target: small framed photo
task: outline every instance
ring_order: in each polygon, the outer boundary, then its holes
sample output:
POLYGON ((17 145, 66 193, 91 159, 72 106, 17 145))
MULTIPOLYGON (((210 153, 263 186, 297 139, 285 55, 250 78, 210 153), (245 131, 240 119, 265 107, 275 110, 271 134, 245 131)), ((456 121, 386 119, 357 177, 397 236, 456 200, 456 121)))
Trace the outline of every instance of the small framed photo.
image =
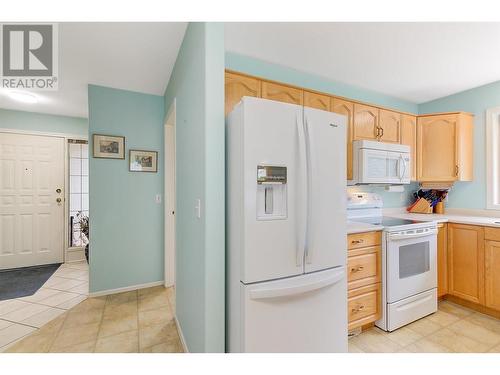
POLYGON ((158 152, 154 151, 136 150, 129 150, 129 170, 133 172, 157 172, 157 162, 158 152))
POLYGON ((114 136, 97 134, 93 134, 93 157, 96 158, 121 159, 125 159, 125 137, 121 136, 114 136))

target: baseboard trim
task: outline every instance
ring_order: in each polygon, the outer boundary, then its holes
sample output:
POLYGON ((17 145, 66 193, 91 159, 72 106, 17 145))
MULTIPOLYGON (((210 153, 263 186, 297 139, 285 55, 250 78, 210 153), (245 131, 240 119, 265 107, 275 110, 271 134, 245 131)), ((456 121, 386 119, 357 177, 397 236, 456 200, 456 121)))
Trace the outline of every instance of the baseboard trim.
POLYGON ((178 332, 181 342, 182 345, 185 353, 189 353, 188 347, 187 347, 183 333, 179 322, 176 316, 174 316, 174 318, 178 332))
POLYGON ((141 284, 125 287, 113 289, 106 290, 102 291, 94 292, 89 293, 89 297, 96 297, 125 292, 142 289, 157 286, 164 285, 164 281, 162 280, 160 281, 159 281, 148 283, 141 284))

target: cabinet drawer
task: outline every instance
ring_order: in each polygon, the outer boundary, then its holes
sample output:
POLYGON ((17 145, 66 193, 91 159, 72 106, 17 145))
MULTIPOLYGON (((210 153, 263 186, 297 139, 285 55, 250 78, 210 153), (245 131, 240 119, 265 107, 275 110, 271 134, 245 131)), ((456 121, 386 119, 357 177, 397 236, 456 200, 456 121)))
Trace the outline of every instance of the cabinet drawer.
POLYGON ((348 274, 348 288, 349 290, 379 282, 381 273, 380 270, 381 262, 380 258, 381 250, 381 246, 376 246, 349 251, 348 266, 347 270, 348 274))
POLYGON ((379 283, 368 286, 349 291, 348 296, 348 329, 352 329, 375 321, 380 318, 381 292, 381 284, 379 283))
POLYGON ((485 239, 488 240, 496 241, 500 241, 500 228, 490 227, 485 227, 485 239))
POLYGON ((348 250, 355 249, 366 247, 380 245, 381 243, 381 231, 375 232, 367 232, 351 234, 348 235, 348 250))

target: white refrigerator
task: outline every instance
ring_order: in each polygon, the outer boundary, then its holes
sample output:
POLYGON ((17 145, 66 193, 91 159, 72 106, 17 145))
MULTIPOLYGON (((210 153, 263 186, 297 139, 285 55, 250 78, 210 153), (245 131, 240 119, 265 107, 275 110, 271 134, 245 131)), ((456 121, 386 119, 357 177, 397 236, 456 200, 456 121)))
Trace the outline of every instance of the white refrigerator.
POLYGON ((227 290, 227 352, 343 352, 347 351, 346 209, 346 118, 341 115, 296 105, 245 96, 229 115, 227 123, 227 290))

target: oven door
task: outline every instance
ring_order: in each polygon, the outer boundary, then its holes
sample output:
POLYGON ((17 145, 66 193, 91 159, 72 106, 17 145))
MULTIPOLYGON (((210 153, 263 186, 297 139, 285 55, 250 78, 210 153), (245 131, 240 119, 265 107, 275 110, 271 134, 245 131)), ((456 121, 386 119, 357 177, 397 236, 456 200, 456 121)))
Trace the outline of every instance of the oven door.
POLYGON ((392 303, 400 300, 437 287, 437 228, 421 228, 387 234, 386 250, 387 268, 386 273, 387 283, 386 287, 387 293, 387 302, 392 303))

